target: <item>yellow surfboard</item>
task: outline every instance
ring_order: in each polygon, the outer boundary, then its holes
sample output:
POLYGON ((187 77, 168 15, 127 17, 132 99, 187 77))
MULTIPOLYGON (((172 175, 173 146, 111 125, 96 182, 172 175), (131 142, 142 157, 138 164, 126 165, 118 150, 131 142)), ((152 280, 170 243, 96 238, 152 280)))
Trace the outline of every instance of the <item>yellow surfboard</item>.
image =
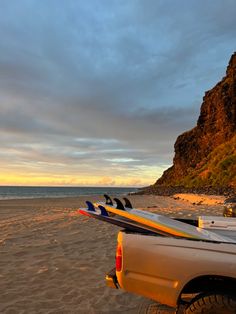
POLYGON ((173 236, 209 241, 226 242, 236 242, 231 239, 224 236, 219 235, 213 232, 203 229, 172 219, 165 216, 141 210, 125 208, 125 210, 121 210, 111 205, 106 204, 102 202, 98 202, 93 205, 98 207, 100 205, 104 207, 108 212, 121 216, 139 223, 153 228, 169 234, 173 236))

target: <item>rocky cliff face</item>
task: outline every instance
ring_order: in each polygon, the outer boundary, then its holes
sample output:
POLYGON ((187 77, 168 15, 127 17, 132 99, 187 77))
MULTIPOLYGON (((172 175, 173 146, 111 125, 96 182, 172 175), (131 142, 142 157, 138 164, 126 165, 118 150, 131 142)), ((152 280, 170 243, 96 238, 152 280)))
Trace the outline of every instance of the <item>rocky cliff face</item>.
MULTIPOLYGON (((236 135, 236 53, 234 53, 231 58, 228 65, 225 77, 213 88, 209 91, 206 92, 202 103, 200 115, 198 119, 197 124, 193 129, 182 134, 177 139, 174 147, 175 149, 175 154, 173 162, 173 166, 165 171, 160 179, 158 179, 154 186, 170 186, 183 185, 184 179, 187 176, 191 173, 192 177, 194 176, 194 171, 203 167, 208 157, 218 146, 231 140, 236 135)), ((205 185, 210 184, 205 179, 205 185)))

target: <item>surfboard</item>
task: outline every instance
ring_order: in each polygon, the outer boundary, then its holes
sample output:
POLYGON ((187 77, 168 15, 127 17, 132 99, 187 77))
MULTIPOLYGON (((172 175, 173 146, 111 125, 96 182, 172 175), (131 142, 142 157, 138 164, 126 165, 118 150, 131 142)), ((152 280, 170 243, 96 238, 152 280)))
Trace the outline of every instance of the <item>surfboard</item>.
POLYGON ((224 242, 230 243, 235 242, 231 239, 224 236, 219 235, 213 232, 184 223, 167 217, 162 215, 149 212, 133 208, 128 208, 123 206, 122 202, 118 199, 114 199, 120 208, 117 208, 113 205, 108 204, 100 202, 93 203, 95 207, 102 206, 109 212, 131 220, 141 224, 155 229, 170 235, 174 236, 187 238, 192 239, 209 241, 224 242))
POLYGON ((82 208, 78 210, 79 213, 83 215, 103 221, 107 222, 112 224, 123 228, 130 231, 135 232, 147 234, 166 235, 166 234, 155 229, 146 226, 142 226, 134 223, 135 222, 130 222, 116 218, 112 217, 109 217, 107 212, 105 208, 101 206, 98 207, 100 211, 100 212, 94 208, 93 210, 90 202, 86 202, 88 206, 88 208, 82 208))

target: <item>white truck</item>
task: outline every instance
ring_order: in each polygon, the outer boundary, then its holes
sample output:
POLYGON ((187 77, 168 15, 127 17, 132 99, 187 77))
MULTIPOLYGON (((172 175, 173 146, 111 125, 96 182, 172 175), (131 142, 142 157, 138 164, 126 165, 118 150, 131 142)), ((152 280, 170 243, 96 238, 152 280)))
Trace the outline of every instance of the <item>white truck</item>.
POLYGON ((152 234, 133 232, 127 230, 123 230, 118 233, 116 256, 116 268, 109 272, 106 277, 107 285, 114 288, 121 288, 127 291, 135 293, 169 306, 175 308, 176 313, 196 314, 200 313, 229 314, 236 313, 236 246, 235 242, 236 238, 236 218, 212 217, 200 217, 198 221, 192 220, 181 220, 193 225, 210 229, 214 229, 214 232, 225 235, 233 240, 228 243, 224 243, 216 241, 205 241, 172 237, 168 237, 152 234))

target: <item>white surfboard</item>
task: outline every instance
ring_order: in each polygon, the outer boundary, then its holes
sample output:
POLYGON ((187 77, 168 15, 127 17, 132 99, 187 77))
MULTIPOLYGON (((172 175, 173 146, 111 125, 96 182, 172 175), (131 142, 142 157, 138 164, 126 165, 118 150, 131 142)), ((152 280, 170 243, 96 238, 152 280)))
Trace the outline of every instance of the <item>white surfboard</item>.
POLYGON ((109 205, 103 202, 98 202, 93 205, 97 206, 101 205, 109 212, 148 226, 164 232, 174 236, 183 237, 193 239, 203 240, 208 241, 213 241, 231 243, 236 243, 236 241, 232 239, 225 236, 219 235, 213 232, 184 223, 167 217, 162 215, 149 212, 137 209, 132 209, 125 207, 123 208, 126 210, 118 209, 115 206, 109 205))

